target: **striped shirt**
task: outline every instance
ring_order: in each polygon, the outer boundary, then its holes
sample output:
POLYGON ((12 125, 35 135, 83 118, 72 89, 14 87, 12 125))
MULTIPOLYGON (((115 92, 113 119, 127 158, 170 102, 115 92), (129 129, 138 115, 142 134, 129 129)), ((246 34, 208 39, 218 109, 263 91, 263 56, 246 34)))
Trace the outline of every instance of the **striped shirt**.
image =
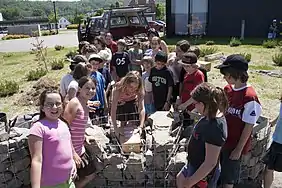
POLYGON ((85 135, 85 131, 88 120, 89 115, 88 113, 84 111, 82 106, 81 105, 78 109, 75 117, 71 124, 70 129, 71 137, 73 146, 76 153, 80 156, 85 152, 84 143, 85 135))

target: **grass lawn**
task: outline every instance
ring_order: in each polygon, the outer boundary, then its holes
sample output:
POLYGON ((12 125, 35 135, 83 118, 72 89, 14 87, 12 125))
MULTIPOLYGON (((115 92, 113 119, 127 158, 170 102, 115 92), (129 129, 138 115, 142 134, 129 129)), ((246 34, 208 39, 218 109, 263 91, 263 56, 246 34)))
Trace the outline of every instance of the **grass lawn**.
MULTIPOLYGON (((15 115, 36 110, 36 107, 32 106, 21 106, 14 104, 17 100, 27 92, 37 82, 26 82, 25 76, 29 70, 35 69, 37 67, 37 63, 35 60, 35 54, 25 53, 0 53, 0 80, 6 79, 9 80, 16 80, 20 85, 20 92, 12 96, 0 98, 0 111, 6 112, 10 118, 15 115)), ((282 91, 282 78, 277 78, 254 73, 250 73, 250 78, 249 83, 254 86, 258 94, 263 107, 263 111, 264 115, 272 118, 278 114, 279 102, 279 97, 282 91)), ((252 57, 250 65, 250 70, 282 70, 282 67, 274 66, 272 62, 272 55, 278 52, 278 49, 266 49, 259 45, 253 41, 254 45, 244 45, 237 47, 230 47, 214 40, 218 44, 223 44, 221 45, 212 45, 216 47, 226 55, 234 53, 251 53, 252 57)), ((218 70, 212 68, 211 72, 208 73, 208 78, 210 82, 218 86, 223 86, 226 84, 218 70)), ((62 76, 69 71, 68 64, 67 62, 62 70, 52 71, 48 71, 47 77, 53 79, 58 83, 62 76)), ((60 51, 56 51, 53 49, 48 49, 48 59, 59 58, 63 58, 67 52, 75 48, 66 48, 60 51)), ((167 39, 168 44, 174 43, 179 39, 167 39)), ((208 47, 205 45, 200 43, 199 48, 208 47)), ((214 62, 212 66, 212 67, 218 63, 214 62)))
MULTIPOLYGON (((27 82, 26 75, 30 70, 34 70, 38 67, 38 63, 35 59, 35 55, 28 52, 19 52, 15 53, 0 53, 0 80, 14 80, 18 82, 20 86, 20 92, 12 96, 0 98, 0 111, 3 111, 7 113, 9 118, 19 114, 33 112, 37 109, 35 106, 22 106, 15 104, 18 99, 28 91, 29 91, 36 82, 37 81, 33 81, 27 82)), ((64 68, 60 70, 51 70, 49 69, 49 73, 45 76, 54 80, 59 83, 61 78, 65 73, 69 71, 68 63, 66 61, 64 68)), ((57 58, 65 58, 65 56, 70 50, 74 50, 76 48, 66 48, 60 51, 56 51, 53 47, 52 49, 48 49, 47 56, 49 60, 57 58)))

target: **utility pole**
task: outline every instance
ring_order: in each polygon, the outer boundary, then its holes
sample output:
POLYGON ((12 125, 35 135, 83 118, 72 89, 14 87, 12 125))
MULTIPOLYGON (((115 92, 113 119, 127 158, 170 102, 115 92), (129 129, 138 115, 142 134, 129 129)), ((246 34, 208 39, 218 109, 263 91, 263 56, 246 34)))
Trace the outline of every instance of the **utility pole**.
POLYGON ((58 24, 57 17, 56 4, 54 0, 53 2, 54 13, 55 19, 55 26, 56 32, 58 35, 58 24))

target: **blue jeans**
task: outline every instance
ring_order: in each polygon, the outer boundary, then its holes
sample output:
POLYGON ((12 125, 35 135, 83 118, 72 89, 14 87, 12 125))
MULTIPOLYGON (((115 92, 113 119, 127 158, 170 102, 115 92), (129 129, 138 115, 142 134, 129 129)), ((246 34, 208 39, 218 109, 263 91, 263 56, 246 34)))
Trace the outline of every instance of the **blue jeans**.
MULTIPOLYGON (((218 165, 212 177, 209 181, 208 184, 208 188, 215 188, 217 187, 217 183, 220 175, 220 166, 218 165)), ((186 178, 191 176, 195 173, 197 169, 196 169, 192 166, 189 164, 188 164, 184 166, 181 171, 184 177, 186 178)))

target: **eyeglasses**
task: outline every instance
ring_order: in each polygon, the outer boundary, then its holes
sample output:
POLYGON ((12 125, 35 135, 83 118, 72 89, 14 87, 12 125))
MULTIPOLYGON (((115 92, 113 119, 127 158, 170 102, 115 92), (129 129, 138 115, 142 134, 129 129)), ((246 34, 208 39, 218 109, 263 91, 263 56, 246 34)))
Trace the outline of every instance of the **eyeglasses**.
POLYGON ((61 102, 55 103, 47 102, 49 103, 45 103, 44 106, 44 107, 49 108, 53 108, 55 106, 58 108, 62 107, 63 104, 61 102))

